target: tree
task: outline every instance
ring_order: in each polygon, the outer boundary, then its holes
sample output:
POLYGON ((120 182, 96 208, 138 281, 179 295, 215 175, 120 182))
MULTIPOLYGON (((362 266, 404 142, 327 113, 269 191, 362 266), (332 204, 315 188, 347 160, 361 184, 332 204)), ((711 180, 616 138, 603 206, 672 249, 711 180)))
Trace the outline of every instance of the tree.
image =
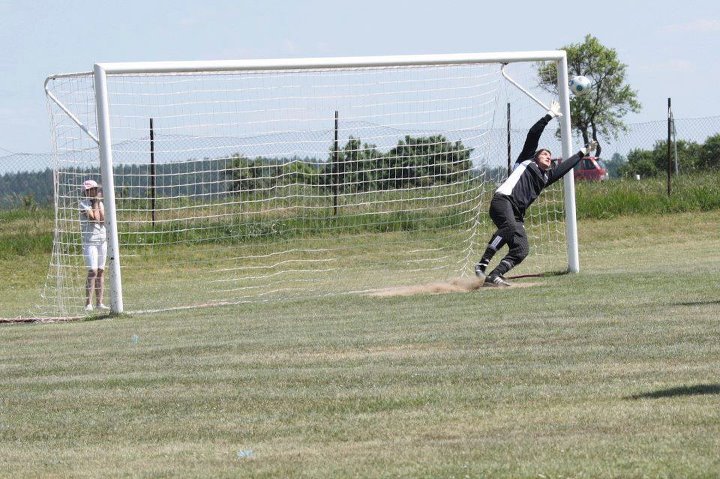
POLYGON ((699 154, 699 167, 705 169, 712 169, 716 170, 720 165, 720 134, 717 134, 706 139, 706 140, 699 154))
MULTIPOLYGON (((620 176, 632 177, 638 173, 642 177, 654 177, 664 173, 667 169, 667 141, 661 140, 656 142, 652 150, 633 149, 627 156, 627 163, 621 166, 619 170, 620 176)), ((708 151, 708 145, 713 148, 712 136, 704 146, 694 142, 681 140, 676 143, 680 171, 691 172, 707 168, 704 163, 703 156, 708 151)), ((716 140, 720 140, 719 134, 716 140)))
POLYGON ((383 173, 395 182, 395 188, 427 186, 443 183, 447 184, 459 181, 461 175, 470 169, 471 164, 470 157, 472 149, 465 147, 461 141, 451 142, 442 135, 435 135, 427 137, 414 137, 407 135, 404 139, 399 141, 397 146, 390 150, 386 156, 386 162, 383 173))
POLYGON ((338 153, 338 164, 334 165, 334 152, 330 150, 330 158, 326 167, 326 176, 335 171, 342 191, 363 191, 419 187, 453 183, 459 181, 462 175, 470 169, 472 148, 466 148, 461 141, 451 142, 442 135, 415 137, 406 135, 397 145, 385 153, 378 150, 376 145, 364 143, 358 138, 350 137, 347 143, 338 153))
POLYGON ((314 162, 310 161, 309 159, 305 160, 295 157, 293 157, 290 161, 283 164, 281 175, 285 178, 284 183, 287 184, 308 185, 315 186, 321 183, 322 175, 320 169, 316 167, 314 162))
POLYGON ((360 139, 355 138, 351 136, 346 144, 338 153, 338 165, 333 165, 334 159, 334 153, 331 148, 330 154, 330 158, 327 165, 326 174, 330 174, 334 167, 337 174, 337 179, 340 183, 339 187, 343 191, 350 191, 354 192, 371 190, 375 188, 375 182, 378 169, 377 162, 381 154, 373 144, 363 144, 360 139))
MULTIPOLYGON (((567 53, 568 72, 570 76, 581 75, 588 77, 592 83, 591 91, 585 95, 572 97, 570 104, 571 126, 579 132, 585 144, 591 139, 598 141, 597 156, 601 155, 601 145, 600 138, 617 138, 620 133, 628 130, 622 119, 628 112, 639 112, 642 106, 637 99, 637 92, 625 84, 626 65, 620 62, 615 50, 602 45, 596 37, 587 34, 583 43, 570 44, 562 48, 567 53)), ((557 95, 557 68, 554 62, 541 62, 538 66, 538 73, 540 80, 540 87, 557 95)))
POLYGON ((627 162, 627 159, 622 155, 618 153, 614 153, 612 157, 609 161, 604 161, 607 168, 609 177, 612 178, 617 178, 621 177, 620 170, 627 162))
POLYGON ((230 190, 237 193, 246 192, 251 192, 263 195, 271 188, 278 185, 277 179, 283 168, 282 164, 276 160, 259 157, 251 160, 240 154, 234 154, 233 157, 232 169, 226 170, 225 175, 231 179, 230 190))
POLYGON ((630 178, 639 175, 642 177, 655 177, 658 173, 657 163, 658 157, 657 153, 661 145, 657 144, 654 150, 633 149, 627 154, 628 162, 618 169, 622 177, 630 178))

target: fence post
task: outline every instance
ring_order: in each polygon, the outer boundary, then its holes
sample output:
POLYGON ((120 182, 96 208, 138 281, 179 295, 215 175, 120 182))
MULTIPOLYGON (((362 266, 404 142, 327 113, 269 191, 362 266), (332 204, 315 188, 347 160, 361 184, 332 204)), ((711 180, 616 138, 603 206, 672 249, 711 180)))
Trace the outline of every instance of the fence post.
POLYGON ((669 197, 671 194, 671 186, 672 164, 672 153, 671 143, 672 127, 671 98, 668 98, 667 103, 668 110, 667 121, 667 193, 669 197))
POLYGON ((507 170, 508 178, 512 173, 512 169, 511 146, 511 105, 509 101, 507 104, 506 118, 507 126, 507 170))

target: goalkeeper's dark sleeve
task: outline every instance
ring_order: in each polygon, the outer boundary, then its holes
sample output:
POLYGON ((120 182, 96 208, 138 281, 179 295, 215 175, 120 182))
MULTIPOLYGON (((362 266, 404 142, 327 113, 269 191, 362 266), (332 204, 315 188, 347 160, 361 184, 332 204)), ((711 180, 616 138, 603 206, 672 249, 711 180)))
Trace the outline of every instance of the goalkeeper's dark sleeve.
POLYGON ((536 151, 537 151, 540 138, 545 128, 552 118, 552 115, 547 114, 535 123, 528 132, 522 151, 518 156, 516 162, 517 163, 533 158, 536 151))
POLYGON ((582 150, 577 153, 559 164, 554 168, 548 171, 548 181, 545 187, 549 186, 560 179, 579 163, 586 155, 583 150, 582 150))

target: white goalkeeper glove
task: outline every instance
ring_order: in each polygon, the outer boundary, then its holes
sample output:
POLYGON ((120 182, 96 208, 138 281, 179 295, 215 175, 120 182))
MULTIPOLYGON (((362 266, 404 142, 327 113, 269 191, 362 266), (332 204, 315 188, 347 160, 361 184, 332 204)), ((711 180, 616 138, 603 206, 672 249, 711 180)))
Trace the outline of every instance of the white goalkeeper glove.
POLYGON ((598 143, 594 140, 592 140, 580 150, 583 154, 583 156, 588 156, 592 155, 595 151, 597 147, 598 143))
POLYGON ((558 101, 552 100, 548 112, 547 110, 547 114, 551 116, 551 118, 560 117, 563 115, 560 111, 560 105, 558 101))

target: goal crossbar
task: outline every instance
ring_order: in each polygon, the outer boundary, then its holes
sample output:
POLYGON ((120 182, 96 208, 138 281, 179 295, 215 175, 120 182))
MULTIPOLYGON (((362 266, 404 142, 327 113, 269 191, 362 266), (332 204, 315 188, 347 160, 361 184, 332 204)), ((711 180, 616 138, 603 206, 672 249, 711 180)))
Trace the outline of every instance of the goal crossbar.
POLYGON ((532 52, 507 52, 460 54, 378 56, 356 57, 342 57, 286 59, 231 60, 223 61, 133 62, 99 63, 95 65, 108 74, 171 73, 180 73, 267 70, 292 70, 334 68, 360 68, 402 66, 454 65, 477 63, 505 63, 535 61, 559 61, 566 58, 565 51, 536 51, 532 52))

